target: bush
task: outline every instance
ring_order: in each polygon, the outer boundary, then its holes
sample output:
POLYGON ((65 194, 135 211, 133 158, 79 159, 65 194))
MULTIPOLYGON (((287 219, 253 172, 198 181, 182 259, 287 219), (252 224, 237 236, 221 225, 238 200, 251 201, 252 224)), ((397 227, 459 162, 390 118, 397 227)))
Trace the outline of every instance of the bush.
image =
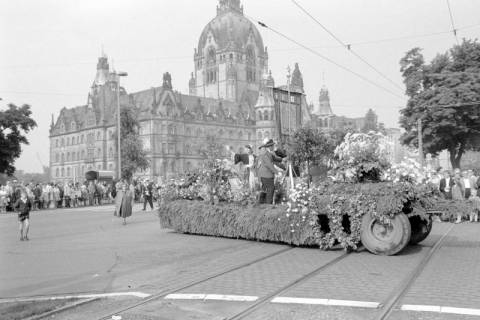
POLYGON ((161 227, 175 230, 176 232, 232 238, 278 242, 299 246, 311 246, 317 243, 313 228, 306 223, 292 232, 292 228, 285 217, 286 208, 282 206, 243 206, 232 203, 221 203, 213 205, 200 201, 178 200, 161 205, 159 212, 161 227))

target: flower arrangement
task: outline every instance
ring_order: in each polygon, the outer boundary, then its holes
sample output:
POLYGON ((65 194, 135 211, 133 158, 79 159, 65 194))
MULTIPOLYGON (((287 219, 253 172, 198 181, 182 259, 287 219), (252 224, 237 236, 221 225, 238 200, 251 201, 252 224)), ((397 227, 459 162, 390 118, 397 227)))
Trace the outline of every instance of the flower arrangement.
POLYGON ((414 160, 409 158, 405 158, 400 164, 394 164, 385 172, 384 179, 395 183, 400 182, 408 182, 416 184, 419 184, 426 181, 428 178, 426 169, 421 166, 418 162, 414 160))
POLYGON ((387 143, 385 138, 381 133, 371 132, 367 134, 363 133, 349 133, 345 136, 344 140, 335 150, 335 155, 333 164, 335 174, 342 176, 344 181, 355 182, 380 181, 382 174, 390 165, 387 155, 387 143))

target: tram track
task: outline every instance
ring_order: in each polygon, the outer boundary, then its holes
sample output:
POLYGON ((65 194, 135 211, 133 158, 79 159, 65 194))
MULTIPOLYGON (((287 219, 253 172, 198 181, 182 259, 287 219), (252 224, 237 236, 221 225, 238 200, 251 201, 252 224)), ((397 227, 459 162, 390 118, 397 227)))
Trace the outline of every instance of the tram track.
POLYGON ((421 274, 428 264, 434 255, 443 244, 445 239, 455 226, 453 223, 428 252, 425 256, 413 271, 406 278, 390 295, 380 306, 380 313, 373 319, 378 320, 386 320, 391 315, 398 303, 405 295, 421 274))
POLYGON ((274 257, 295 249, 294 247, 289 247, 275 252, 267 255, 246 263, 227 269, 210 276, 204 278, 199 280, 195 280, 187 284, 177 287, 173 289, 161 291, 143 300, 125 307, 120 308, 114 311, 100 317, 98 320, 110 320, 112 316, 119 315, 123 313, 148 304, 152 302, 163 298, 166 296, 192 287, 214 279, 233 272, 253 265, 274 257))
MULTIPOLYGON (((293 247, 289 247, 274 252, 246 263, 241 264, 231 268, 226 269, 207 277, 187 283, 177 287, 160 291, 147 298, 135 303, 119 308, 113 312, 109 310, 108 314, 103 315, 97 320, 110 320, 115 315, 120 315, 164 298, 169 295, 177 293, 214 279, 218 278, 241 269, 246 268, 291 251, 297 249, 293 247)), ((433 256, 443 244, 445 239, 456 225, 451 225, 442 235, 429 250, 420 262, 398 286, 384 301, 380 303, 378 309, 379 313, 375 316, 374 320, 384 320, 388 319, 400 300, 402 299, 426 267, 433 256)), ((345 252, 329 261, 320 265, 313 270, 304 275, 293 280, 287 284, 276 290, 259 298, 234 315, 224 318, 230 320, 236 320, 245 319, 254 312, 269 304, 273 299, 302 284, 345 259, 351 255, 345 252)))

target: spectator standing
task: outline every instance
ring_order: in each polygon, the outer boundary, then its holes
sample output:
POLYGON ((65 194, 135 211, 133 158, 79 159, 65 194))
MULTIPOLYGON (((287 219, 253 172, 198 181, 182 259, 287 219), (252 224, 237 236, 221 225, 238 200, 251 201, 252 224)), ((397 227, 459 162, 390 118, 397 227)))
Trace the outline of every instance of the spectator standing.
POLYGON ((144 185, 143 192, 144 202, 143 211, 146 211, 147 201, 150 206, 152 211, 154 209, 153 202, 153 184, 148 180, 150 179, 146 179, 144 185))
POLYGON ((19 226, 20 236, 20 241, 29 240, 28 236, 29 228, 29 216, 31 208, 31 203, 27 196, 26 191, 21 191, 20 198, 16 200, 14 204, 14 208, 18 213, 19 226))
MULTIPOLYGON (((451 194, 452 192, 452 198, 453 200, 464 201, 465 197, 465 189, 463 183, 463 178, 461 177, 460 170, 456 169, 455 171, 455 175, 453 179, 453 183, 451 194)), ((462 220, 462 214, 458 210, 456 223, 460 223, 462 220)))
POLYGON ((444 171, 444 176, 440 181, 439 189, 446 199, 452 199, 452 188, 454 184, 454 182, 449 171, 445 170, 447 171, 444 171))
POLYGON ((88 185, 88 205, 91 206, 94 204, 95 195, 95 191, 96 191, 95 185, 93 181, 90 181, 88 185))
POLYGON ((134 202, 134 192, 130 189, 126 183, 117 185, 117 193, 115 201, 115 211, 114 215, 120 218, 123 218, 123 225, 126 225, 126 219, 132 215, 132 211, 134 202))
POLYGON ((71 207, 71 191, 72 193, 71 187, 72 189, 71 183, 66 183, 64 189, 63 188, 64 196, 64 201, 66 209, 71 207))
POLYGON ((61 202, 60 189, 58 185, 56 184, 55 184, 52 190, 53 190, 54 208, 61 207, 61 202))
POLYGON ((469 199, 471 194, 472 186, 471 176, 469 175, 468 171, 464 171, 462 175, 462 181, 464 188, 464 195, 465 199, 469 199))
POLYGON ((0 213, 5 213, 6 211, 7 204, 8 200, 8 194, 6 188, 7 187, 1 186, 0 189, 0 213))
POLYGON ((36 184, 36 185, 33 191, 35 199, 34 206, 37 209, 42 209, 43 207, 42 191, 42 187, 41 184, 36 184))

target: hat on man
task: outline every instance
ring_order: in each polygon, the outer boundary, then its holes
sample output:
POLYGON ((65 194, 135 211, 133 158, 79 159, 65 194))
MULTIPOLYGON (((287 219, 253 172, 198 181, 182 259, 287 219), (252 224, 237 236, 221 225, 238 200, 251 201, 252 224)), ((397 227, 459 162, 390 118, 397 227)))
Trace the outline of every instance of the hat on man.
POLYGON ((274 141, 271 139, 268 140, 268 141, 263 144, 265 145, 260 146, 259 149, 271 147, 275 145, 274 141))

